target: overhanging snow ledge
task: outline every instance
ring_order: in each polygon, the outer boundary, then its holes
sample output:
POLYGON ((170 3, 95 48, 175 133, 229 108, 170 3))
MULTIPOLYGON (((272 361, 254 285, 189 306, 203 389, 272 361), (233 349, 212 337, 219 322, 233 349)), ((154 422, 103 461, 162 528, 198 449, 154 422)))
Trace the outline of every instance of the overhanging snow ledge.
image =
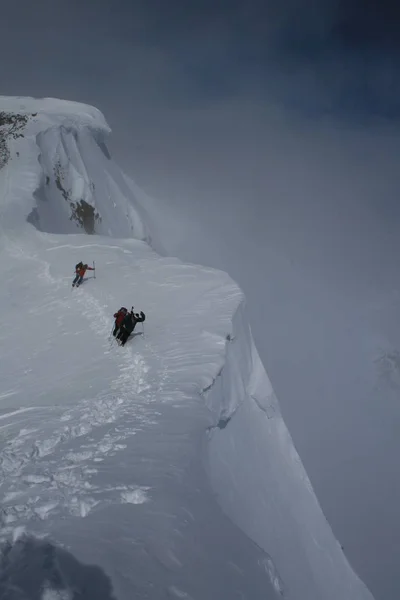
POLYGON ((249 323, 246 316, 245 302, 241 300, 232 318, 232 341, 225 344, 225 363, 205 395, 205 402, 211 412, 213 424, 208 428, 205 449, 206 469, 223 510, 247 535, 269 554, 273 568, 271 572, 280 574, 279 593, 290 600, 373 600, 371 593, 353 570, 323 513, 306 472, 281 415, 279 404, 254 344, 249 323))
POLYGON ((255 347, 246 313, 246 301, 242 298, 232 318, 232 331, 225 336, 225 358, 223 366, 216 375, 211 384, 202 390, 206 405, 213 415, 214 426, 219 426, 222 422, 226 425, 241 404, 247 400, 254 401, 258 408, 264 412, 268 418, 280 415, 279 404, 269 381, 266 377, 265 371, 255 347))

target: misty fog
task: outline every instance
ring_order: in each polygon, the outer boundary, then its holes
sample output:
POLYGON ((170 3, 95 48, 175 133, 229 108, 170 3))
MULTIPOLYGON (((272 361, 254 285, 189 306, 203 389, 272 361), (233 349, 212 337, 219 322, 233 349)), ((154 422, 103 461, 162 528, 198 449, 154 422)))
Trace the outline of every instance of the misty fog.
POLYGON ((395 196, 400 177, 395 170, 399 139, 389 130, 380 128, 365 130, 337 129, 333 120, 316 124, 281 114, 255 116, 254 108, 233 111, 184 115, 172 127, 171 118, 154 125, 154 137, 137 129, 134 155, 119 157, 144 189, 158 199, 157 208, 171 217, 170 251, 189 261, 205 263, 228 271, 245 290, 253 333, 264 364, 272 380, 286 420, 327 517, 357 572, 379 598, 396 596, 397 549, 400 542, 398 503, 400 492, 397 463, 400 446, 398 435, 400 376, 400 346, 398 264, 398 207, 395 196), (162 140, 155 132, 163 130, 162 140))

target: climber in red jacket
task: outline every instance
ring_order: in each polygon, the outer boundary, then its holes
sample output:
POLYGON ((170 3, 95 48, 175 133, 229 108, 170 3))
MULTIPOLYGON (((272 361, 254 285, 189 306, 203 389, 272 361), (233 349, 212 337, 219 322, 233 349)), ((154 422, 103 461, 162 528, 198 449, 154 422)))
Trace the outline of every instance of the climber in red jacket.
POLYGON ((74 280, 72 284, 72 287, 76 286, 77 288, 80 285, 86 272, 86 270, 90 270, 94 271, 96 269, 91 267, 90 267, 86 264, 84 264, 81 262, 76 265, 75 270, 76 275, 74 280))
MULTIPOLYGON (((115 338, 117 334, 120 329, 123 322, 128 312, 128 310, 124 307, 122 307, 114 314, 115 322, 113 333, 113 335, 115 338)), ((133 311, 133 306, 132 309, 133 311)))

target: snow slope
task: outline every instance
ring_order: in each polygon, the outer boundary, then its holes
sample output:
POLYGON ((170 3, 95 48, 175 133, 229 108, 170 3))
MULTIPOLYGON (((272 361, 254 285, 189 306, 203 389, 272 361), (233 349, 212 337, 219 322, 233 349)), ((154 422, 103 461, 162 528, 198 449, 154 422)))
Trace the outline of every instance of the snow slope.
POLYGON ((276 398, 253 343, 242 293, 227 274, 158 255, 152 248, 162 248, 162 237, 173 234, 168 224, 160 225, 150 203, 109 158, 105 144, 109 129, 102 115, 91 107, 50 99, 0 98, 0 109, 30 116, 19 138, 8 134, 9 159, 0 171, 0 302, 3 318, 0 331, 0 537, 4 541, 0 588, 12 598, 28 597, 29 573, 35 572, 35 584, 44 597, 56 589, 66 597, 85 582, 87 597, 144 598, 286 598, 296 600, 371 600, 372 596, 350 567, 323 514, 281 416, 276 398), (143 333, 140 327, 124 349, 109 340, 115 309, 133 304, 148 315, 143 333), (80 289, 71 290, 72 268, 77 261, 96 262, 96 279, 88 276, 80 289), (99 577, 87 563, 101 567, 102 592, 95 587, 99 577), (21 560, 29 572, 24 577, 21 560))

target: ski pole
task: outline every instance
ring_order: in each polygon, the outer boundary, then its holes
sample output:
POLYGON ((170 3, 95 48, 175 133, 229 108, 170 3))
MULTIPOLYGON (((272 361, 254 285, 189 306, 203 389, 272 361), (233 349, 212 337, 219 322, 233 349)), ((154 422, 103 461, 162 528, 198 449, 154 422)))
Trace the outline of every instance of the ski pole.
POLYGON ((145 337, 144 324, 144 322, 142 322, 143 333, 143 337, 145 337))
POLYGON ((93 266, 94 274, 94 278, 96 278, 95 273, 95 261, 93 261, 93 266))

